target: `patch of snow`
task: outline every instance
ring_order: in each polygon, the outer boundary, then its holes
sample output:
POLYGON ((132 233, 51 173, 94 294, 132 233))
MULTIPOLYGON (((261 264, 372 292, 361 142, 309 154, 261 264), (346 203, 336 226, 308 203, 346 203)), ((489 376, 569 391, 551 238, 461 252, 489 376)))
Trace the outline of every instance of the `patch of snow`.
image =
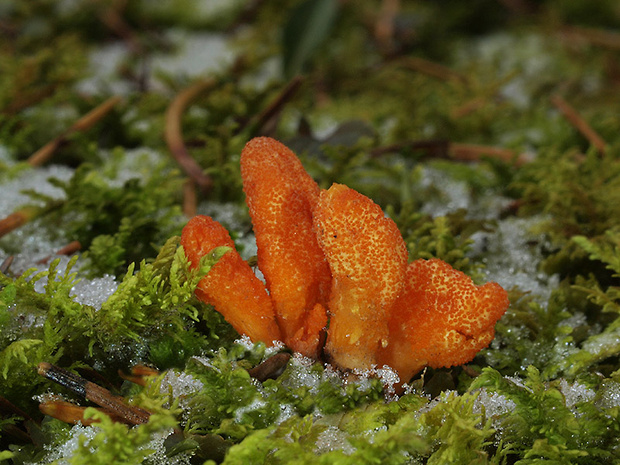
POLYGON ((49 181, 50 178, 54 178, 64 181, 68 181, 73 174, 73 169, 67 167, 56 165, 49 165, 51 166, 34 169, 27 169, 14 178, 3 181, 2 186, 2 194, 0 197, 0 217, 5 217, 17 210, 21 206, 27 204, 44 205, 41 201, 35 200, 24 192, 30 190, 42 195, 48 196, 53 199, 57 200, 61 200, 65 198, 63 190, 53 185, 49 181))
POLYGON ((615 328, 613 330, 596 335, 589 338, 582 344, 582 350, 586 351, 592 354, 603 352, 615 353, 616 349, 620 348, 620 328, 615 328), (609 348, 615 348, 612 350, 609 348))
POLYGON ((119 284, 112 275, 106 274, 102 277, 91 279, 83 279, 77 282, 70 292, 75 301, 83 305, 88 305, 100 310, 102 305, 116 290, 119 284))
POLYGON ((191 375, 177 370, 172 369, 167 371, 162 380, 160 386, 160 391, 166 394, 171 391, 171 395, 175 398, 179 398, 200 391, 205 385, 199 380, 198 380, 191 375))
POLYGON ((249 351, 253 350, 254 344, 249 337, 249 336, 245 335, 241 335, 241 337, 240 338, 235 340, 235 344, 242 346, 246 351, 249 351))
POLYGON ((603 384, 599 388, 597 392, 597 397, 595 403, 599 408, 606 409, 614 408, 620 406, 620 383, 616 381, 610 380, 605 380, 603 384))
POLYGON ((347 434, 335 426, 329 426, 317 436, 314 452, 318 455, 332 451, 339 450, 348 456, 357 450, 347 440, 348 436, 347 434))
POLYGON ((154 57, 151 65, 154 70, 158 70, 179 75, 196 76, 204 75, 210 72, 223 69, 234 60, 235 54, 229 46, 226 38, 221 34, 216 34, 208 32, 190 32, 179 30, 172 30, 168 35, 168 40, 172 41, 178 48, 173 55, 158 54, 154 57))
POLYGON ((480 389, 478 394, 474 401, 474 413, 483 413, 486 419, 491 421, 492 426, 496 431, 501 432, 502 428, 502 423, 505 416, 510 414, 516 408, 516 404, 511 400, 501 394, 489 391, 484 388, 480 389))
POLYGON ((474 250, 484 253, 485 273, 489 279, 498 283, 506 289, 515 287, 539 297, 543 303, 547 301, 553 289, 557 287, 560 278, 556 275, 550 276, 537 269, 543 257, 541 250, 545 243, 545 238, 531 232, 534 227, 546 219, 541 217, 521 218, 512 217, 499 222, 497 230, 492 233, 480 232, 473 235, 474 245, 474 250))
POLYGON ((578 403, 591 401, 595 397, 596 393, 590 388, 578 382, 570 384, 564 379, 560 379, 559 389, 565 399, 566 406, 570 408, 578 403))
POLYGON ((423 205, 421 212, 436 217, 444 216, 460 209, 468 209, 472 201, 469 189, 465 182, 452 179, 444 172, 428 167, 423 168, 420 184, 421 188, 426 190, 432 187, 436 189, 437 196, 423 205))
POLYGON ((378 378, 382 383, 384 387, 384 393, 388 401, 397 399, 395 390, 395 386, 400 382, 400 378, 397 372, 389 366, 385 365, 381 367, 374 367, 365 370, 355 369, 352 371, 357 377, 356 383, 362 391, 370 389, 370 380, 378 378))
POLYGON ((9 150, 6 146, 0 144, 0 163, 4 163, 10 166, 14 164, 13 159, 9 150))
MULTIPOLYGON (((71 428, 69 435, 69 439, 62 444, 58 445, 46 445, 45 448, 48 452, 47 456, 42 461, 29 463, 27 464, 30 465, 36 463, 43 464, 54 463, 60 465, 70 464, 70 460, 74 453, 78 448, 80 441, 85 441, 86 445, 99 433, 100 429, 95 427, 86 427, 80 424, 78 424, 71 428)), ((94 453, 94 449, 90 449, 94 453)))

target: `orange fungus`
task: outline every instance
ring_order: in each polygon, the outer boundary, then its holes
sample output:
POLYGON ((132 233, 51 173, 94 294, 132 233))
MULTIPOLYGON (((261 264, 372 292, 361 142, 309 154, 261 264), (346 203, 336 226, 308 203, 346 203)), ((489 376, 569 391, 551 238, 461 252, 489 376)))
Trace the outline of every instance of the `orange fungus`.
POLYGON ((405 382, 426 366, 438 368, 467 363, 494 338, 494 325, 509 306, 507 292, 494 282, 477 287, 468 276, 439 259, 417 260, 407 265, 407 248, 397 227, 372 200, 344 185, 334 184, 329 190, 320 190, 292 151, 272 138, 261 137, 250 140, 241 153, 241 170, 244 188, 258 247, 258 264, 265 277, 267 289, 234 249, 234 244, 225 228, 206 215, 193 218, 183 230, 181 243, 193 267, 197 267, 200 259, 218 246, 232 247, 200 282, 196 290, 197 296, 215 307, 237 331, 270 345, 274 340, 282 340, 292 349, 312 358, 321 358, 324 344, 328 360, 341 369, 369 368, 375 365, 390 365, 405 382))
POLYGON ((258 248, 258 265, 265 278, 285 343, 293 349, 313 358, 318 357, 327 318, 325 307, 328 299, 331 279, 329 268, 313 230, 313 211, 319 199, 319 187, 307 173, 294 153, 281 143, 266 137, 251 139, 241 153, 241 170, 244 188, 258 248))
POLYGON ((200 215, 191 219, 182 231, 181 244, 192 266, 197 267, 201 258, 217 247, 227 246, 233 249, 222 256, 209 272, 199 283, 195 292, 201 300, 214 306, 239 333, 248 335, 253 342, 262 341, 268 345, 272 345, 273 341, 282 339, 279 328, 276 323, 272 304, 263 284, 255 275, 250 267, 237 252, 228 232, 221 224, 209 217, 200 215))
POLYGON ((438 259, 425 260, 420 258, 408 266, 404 292, 392 309, 389 322, 390 343, 381 350, 380 361, 396 369, 405 381, 426 366, 437 368, 458 365, 471 361, 478 352, 489 344, 494 336, 494 327, 509 305, 506 291, 497 284, 490 282, 477 287, 468 276, 438 259))
POLYGON ((376 363, 375 356, 379 346, 388 344, 388 311, 402 290, 407 262, 407 249, 396 224, 384 215, 380 207, 367 197, 344 185, 335 184, 328 190, 322 192, 315 214, 315 225, 318 237, 332 272, 332 288, 329 304, 330 322, 326 350, 333 362, 343 368, 368 368, 376 363))

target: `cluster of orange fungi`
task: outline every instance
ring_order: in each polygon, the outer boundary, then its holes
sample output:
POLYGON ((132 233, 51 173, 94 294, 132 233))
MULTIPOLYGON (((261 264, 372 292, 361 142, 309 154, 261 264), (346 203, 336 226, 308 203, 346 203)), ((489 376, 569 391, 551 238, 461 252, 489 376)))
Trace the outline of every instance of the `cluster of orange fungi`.
POLYGON ((250 140, 241 153, 241 175, 258 248, 258 265, 265 278, 266 286, 236 251, 230 235, 223 226, 208 216, 196 216, 184 227, 181 243, 192 266, 198 266, 200 259, 218 246, 232 247, 199 283, 195 293, 201 300, 213 305, 238 332, 269 345, 281 340, 291 349, 313 359, 324 358, 340 369, 365 369, 389 365, 406 381, 426 366, 437 368, 458 365, 471 361, 478 351, 487 346, 494 337, 494 327, 509 305, 506 291, 494 282, 477 287, 467 275, 438 259, 408 261, 407 248, 397 226, 371 199, 344 185, 334 184, 327 190, 320 189, 290 149, 273 139, 261 137, 250 140))

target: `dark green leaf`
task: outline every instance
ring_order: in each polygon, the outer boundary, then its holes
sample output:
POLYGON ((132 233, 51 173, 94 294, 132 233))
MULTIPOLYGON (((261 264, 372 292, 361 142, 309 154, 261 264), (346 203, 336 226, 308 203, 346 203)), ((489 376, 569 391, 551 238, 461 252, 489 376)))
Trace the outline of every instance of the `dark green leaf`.
POLYGON ((283 34, 283 69, 285 76, 291 77, 300 72, 315 51, 326 39, 329 35, 338 13, 338 2, 334 0, 307 0, 293 10, 284 27, 283 34))

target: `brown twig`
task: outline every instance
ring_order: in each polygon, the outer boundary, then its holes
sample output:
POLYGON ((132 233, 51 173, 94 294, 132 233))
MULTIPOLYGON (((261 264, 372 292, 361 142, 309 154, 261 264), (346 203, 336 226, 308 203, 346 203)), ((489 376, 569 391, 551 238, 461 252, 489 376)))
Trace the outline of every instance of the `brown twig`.
POLYGON ((503 5, 511 14, 522 15, 529 15, 533 13, 537 9, 534 5, 528 1, 524 0, 499 0, 499 3, 503 5))
POLYGON ((47 84, 36 89, 24 92, 20 92, 18 95, 14 96, 13 100, 5 107, 1 111, 1 113, 11 115, 16 113, 27 107, 31 106, 52 95, 53 95, 57 88, 57 84, 47 84))
POLYGON ((117 2, 114 5, 108 6, 99 14, 99 18, 104 25, 127 43, 130 51, 136 55, 143 53, 143 47, 140 42, 136 39, 136 35, 128 23, 123 17, 120 12, 126 6, 126 2, 117 2))
POLYGON ((580 40, 591 44, 616 50, 620 50, 620 33, 605 30, 590 28, 586 28, 574 26, 560 28, 560 33, 566 38, 580 40))
POLYGON ((196 215, 197 209, 197 195, 195 186, 194 182, 190 178, 184 183, 183 190, 183 213, 187 218, 191 218, 196 215))
POLYGON ((7 399, 1 396, 0 397, 0 413, 20 416, 25 420, 32 420, 32 418, 23 410, 15 405, 7 399))
MULTIPOLYGON (((1 396, 0 395, 0 416, 3 417, 14 415, 21 417, 25 422, 33 422, 34 420, 23 410, 15 405, 7 399, 1 396)), ((0 432, 5 436, 10 435, 21 441, 28 442, 33 440, 28 433, 15 425, 7 424, 0 428, 0 432)))
POLYGON ((469 83, 467 77, 445 66, 435 62, 418 57, 405 57, 397 61, 399 65, 411 70, 416 71, 441 80, 446 81, 454 80, 465 84, 469 83))
POLYGON ((81 244, 79 241, 75 240, 76 241, 72 241, 60 249, 56 251, 56 255, 72 255, 72 254, 81 250, 81 244))
POLYGON ((417 140, 415 141, 407 141, 402 143, 394 144, 387 146, 377 147, 371 150, 371 156, 376 157, 384 155, 386 153, 392 153, 399 152, 403 150, 423 150, 427 152, 431 158, 448 158, 448 151, 450 144, 447 140, 417 140))
POLYGON ((118 371, 119 375, 122 378, 133 383, 141 386, 145 386, 149 377, 154 377, 159 376, 160 372, 159 371, 145 365, 137 365, 131 368, 131 374, 126 374, 120 370, 118 371))
POLYGON ((258 365, 248 370, 250 376, 262 382, 268 379, 276 379, 285 369, 291 357, 291 354, 286 352, 280 352, 268 358, 258 365))
POLYGON ((551 96, 552 103, 575 128, 602 154, 604 153, 607 144, 602 138, 580 115, 568 102, 558 95, 551 96))
POLYGON ((485 157, 498 159, 508 163, 514 163, 517 167, 527 162, 526 156, 517 154, 518 153, 513 150, 498 147, 474 144, 451 143, 449 149, 449 158, 461 161, 479 161, 485 157))
MULTIPOLYGON (((67 423, 74 424, 80 423, 85 426, 89 426, 97 423, 100 421, 90 418, 84 418, 84 413, 87 407, 83 407, 69 402, 58 399, 46 401, 39 404, 39 409, 43 414, 67 423)), ((114 414, 114 413, 102 408, 97 408, 97 410, 106 414, 114 421, 123 423, 127 423, 124 418, 114 414)))
POLYGON ((38 208, 30 207, 25 207, 17 211, 0 220, 0 237, 2 237, 15 229, 16 229, 31 220, 37 216, 40 210, 38 208))
POLYGON ((45 362, 38 364, 38 373, 43 376, 61 385, 75 393, 98 405, 113 416, 121 418, 126 423, 132 425, 136 425, 148 422, 151 413, 141 408, 126 404, 123 398, 118 396, 113 395, 110 391, 75 374, 45 362))
POLYGON ((208 192, 212 186, 212 181, 210 177, 204 173, 202 168, 198 164, 191 156, 188 151, 183 140, 181 124, 182 114, 190 103, 200 94, 214 87, 217 82, 213 79, 208 79, 195 83, 178 94, 167 109, 165 127, 165 140, 172 155, 183 170, 202 191, 208 192))
POLYGON ((7 273, 14 260, 14 256, 12 255, 5 258, 0 265, 0 273, 5 274, 7 273))
POLYGON ((32 166, 40 166, 49 160, 53 154, 62 144, 66 142, 68 137, 75 132, 84 131, 89 129, 111 111, 115 105, 121 101, 121 97, 116 96, 108 99, 75 122, 72 126, 59 136, 49 142, 30 156, 27 162, 32 166))
POLYGON ((249 126, 252 134, 265 134, 266 132, 265 127, 279 114, 286 103, 292 99, 300 87, 304 80, 303 76, 297 75, 291 79, 271 103, 259 114, 254 118, 250 119, 245 125, 242 125, 238 128, 237 133, 241 132, 245 127, 249 126))
MULTIPOLYGON (((68 256, 73 254, 81 249, 81 243, 77 240, 69 243, 56 251, 54 255, 64 255, 68 256)), ((47 256, 37 261, 37 264, 46 264, 53 256, 47 256)))
POLYGON ((519 155, 513 150, 497 147, 474 144, 455 143, 444 140, 420 140, 418 141, 409 141, 388 146, 378 147, 371 151, 371 156, 376 157, 388 153, 399 152, 405 150, 424 150, 426 154, 425 158, 449 159, 466 162, 480 161, 483 157, 495 158, 510 163, 514 162, 517 167, 528 161, 524 155, 519 155))
POLYGON ((400 0, 383 0, 381 3, 381 7, 375 24, 374 33, 375 39, 386 56, 392 53, 394 49, 394 25, 395 19, 400 9, 400 0))
POLYGON ((464 117, 476 111, 485 106, 489 103, 489 98, 486 96, 479 96, 471 99, 459 106, 452 109, 450 115, 452 118, 457 119, 464 117))

